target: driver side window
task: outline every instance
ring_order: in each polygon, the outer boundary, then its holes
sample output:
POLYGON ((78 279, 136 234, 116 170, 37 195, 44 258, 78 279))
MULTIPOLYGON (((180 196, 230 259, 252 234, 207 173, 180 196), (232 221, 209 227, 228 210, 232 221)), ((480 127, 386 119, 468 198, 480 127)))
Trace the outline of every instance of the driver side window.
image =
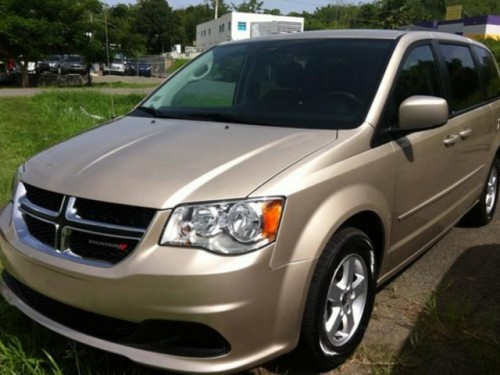
POLYGON ((430 45, 422 45, 415 48, 409 52, 404 61, 391 96, 389 99, 384 118, 384 126, 393 128, 398 126, 398 112, 400 104, 406 99, 412 96, 421 95, 439 97, 444 97, 441 86, 438 70, 438 66, 430 45))

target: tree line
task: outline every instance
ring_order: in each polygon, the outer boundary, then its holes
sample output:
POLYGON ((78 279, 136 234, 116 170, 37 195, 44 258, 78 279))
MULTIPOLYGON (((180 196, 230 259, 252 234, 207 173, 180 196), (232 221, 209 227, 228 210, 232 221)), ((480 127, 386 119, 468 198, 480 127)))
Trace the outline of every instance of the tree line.
MULTIPOLYGON (((215 14, 215 0, 200 0, 199 4, 173 10, 167 0, 138 0, 136 4, 119 4, 109 7, 98 0, 0 0, 0 59, 10 56, 21 61, 22 74, 26 75, 27 61, 37 61, 46 55, 58 53, 80 53, 89 62, 106 61, 106 44, 112 56, 118 54, 133 58, 140 55, 169 52, 175 44, 192 46, 196 38, 196 25, 213 19, 215 14)), ((287 15, 304 17, 306 30, 345 28, 381 28, 392 29, 424 20, 438 20, 444 18, 447 5, 463 5, 464 16, 474 16, 492 14, 500 15, 500 0, 375 0, 369 3, 354 4, 339 0, 333 3, 310 12, 292 13, 287 15)), ((232 10, 243 12, 261 13, 281 15, 280 9, 266 9, 262 0, 246 0, 237 5, 224 0, 218 0, 218 17, 232 10)), ((500 52, 497 44, 490 42, 499 56, 500 52)))

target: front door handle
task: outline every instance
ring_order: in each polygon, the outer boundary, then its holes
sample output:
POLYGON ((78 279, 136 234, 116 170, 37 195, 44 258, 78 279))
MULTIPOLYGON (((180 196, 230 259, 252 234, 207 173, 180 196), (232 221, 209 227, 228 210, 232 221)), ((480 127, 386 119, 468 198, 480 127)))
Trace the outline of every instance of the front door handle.
POLYGON ((459 135, 449 135, 445 138, 444 143, 447 146, 451 146, 455 144, 459 137, 457 136, 459 135))
POLYGON ((465 139, 469 137, 472 132, 472 129, 471 128, 467 128, 459 132, 460 137, 463 139, 465 139))

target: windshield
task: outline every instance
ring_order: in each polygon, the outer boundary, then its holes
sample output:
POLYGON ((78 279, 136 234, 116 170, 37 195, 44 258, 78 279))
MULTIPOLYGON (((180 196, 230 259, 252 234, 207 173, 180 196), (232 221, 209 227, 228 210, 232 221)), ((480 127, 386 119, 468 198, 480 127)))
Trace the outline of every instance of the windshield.
POLYGON ((159 117, 184 118, 307 128, 351 128, 359 126, 365 117, 380 81, 389 55, 394 42, 387 40, 327 39, 299 39, 268 41, 222 45, 208 51, 181 70, 143 103, 142 109, 159 117))
POLYGON ((82 58, 80 56, 76 55, 74 56, 68 56, 67 61, 70 62, 78 62, 78 63, 82 62, 82 58))

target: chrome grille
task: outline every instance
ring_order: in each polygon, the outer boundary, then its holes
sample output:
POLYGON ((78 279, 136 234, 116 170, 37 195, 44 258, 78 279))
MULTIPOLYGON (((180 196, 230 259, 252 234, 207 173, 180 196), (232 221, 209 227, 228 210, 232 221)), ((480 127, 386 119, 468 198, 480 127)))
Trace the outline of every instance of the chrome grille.
POLYGON ((81 198, 76 200, 74 207, 77 215, 83 219, 110 224, 146 229, 154 215, 155 211, 138 207, 99 202, 81 198))
POLYGON ((16 217, 16 227, 20 239, 31 247, 75 260, 80 261, 89 261, 104 265, 116 264, 132 253, 142 239, 156 212, 154 209, 103 202, 73 197, 51 192, 24 183, 24 189, 18 201, 19 213, 16 217))
POLYGON ((56 228, 55 224, 41 220, 28 214, 24 214, 23 218, 29 231, 31 235, 44 244, 55 248, 56 228))
POLYGON ((64 196, 61 194, 51 192, 26 184, 24 184, 26 191, 26 196, 31 203, 41 208, 55 212, 59 212, 61 208, 64 196))
POLYGON ((95 233, 79 231, 72 231, 69 242, 69 247, 72 252, 88 259, 97 259, 114 264, 118 262, 130 254, 137 245, 139 241, 138 239, 116 238, 112 238, 116 241, 110 242, 110 237, 105 235, 100 235, 95 233))

